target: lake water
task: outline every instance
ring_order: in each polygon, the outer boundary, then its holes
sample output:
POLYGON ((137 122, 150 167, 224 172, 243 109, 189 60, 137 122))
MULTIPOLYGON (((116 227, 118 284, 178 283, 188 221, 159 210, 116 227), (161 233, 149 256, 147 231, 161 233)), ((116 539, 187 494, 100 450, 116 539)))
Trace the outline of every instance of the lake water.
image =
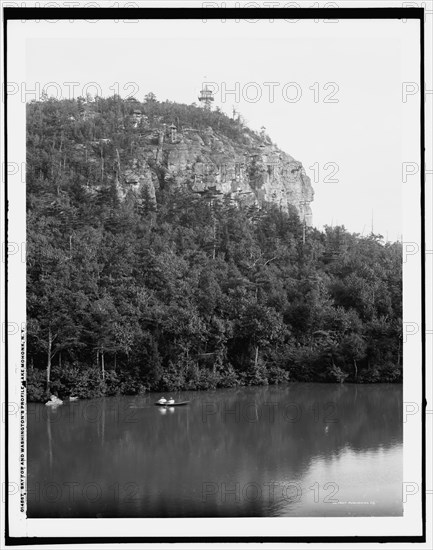
POLYGON ((260 387, 173 394, 176 400, 191 399, 190 405, 169 409, 153 406, 160 394, 151 394, 141 397, 116 397, 66 403, 54 410, 41 404, 28 403, 28 517, 111 517, 356 516, 402 516, 402 386, 391 384, 364 385, 338 384, 290 384, 283 386, 260 387))

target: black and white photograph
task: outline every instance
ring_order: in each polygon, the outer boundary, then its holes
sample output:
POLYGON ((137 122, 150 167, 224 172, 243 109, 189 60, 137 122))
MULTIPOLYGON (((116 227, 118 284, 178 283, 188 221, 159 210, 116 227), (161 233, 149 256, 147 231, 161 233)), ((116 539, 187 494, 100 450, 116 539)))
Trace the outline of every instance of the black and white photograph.
POLYGON ((165 543, 295 543, 364 542, 367 549, 395 541, 402 548, 427 548, 431 537, 431 480, 425 473, 431 466, 431 401, 431 102, 432 3, 298 1, 286 3, 156 2, 96 3, 12 3, 3 9, 4 61, 4 168, 2 326, 5 349, 3 441, 7 463, 2 481, 6 545, 92 544, 165 543))

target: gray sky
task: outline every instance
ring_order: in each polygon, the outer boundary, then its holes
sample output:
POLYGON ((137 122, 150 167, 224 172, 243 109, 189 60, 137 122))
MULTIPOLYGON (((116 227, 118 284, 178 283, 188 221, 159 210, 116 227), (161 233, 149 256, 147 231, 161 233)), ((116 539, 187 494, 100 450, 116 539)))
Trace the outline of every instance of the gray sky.
POLYGON ((402 231, 402 162, 415 160, 409 151, 408 143, 417 144, 419 139, 418 124, 407 125, 408 118, 419 115, 419 97, 414 95, 402 102, 402 82, 418 82, 417 48, 419 43, 417 23, 397 21, 343 20, 333 23, 306 21, 220 22, 222 21, 194 21, 87 22, 27 23, 26 78, 28 88, 56 83, 47 90, 50 95, 70 97, 72 85, 64 83, 76 81, 74 96, 80 95, 87 90, 94 95, 97 88, 88 84, 94 81, 104 96, 119 92, 123 97, 131 93, 140 101, 148 91, 153 91, 160 100, 168 99, 189 104, 195 102, 203 81, 215 83, 215 104, 231 115, 233 105, 257 131, 263 124, 271 138, 286 152, 302 162, 314 185, 313 224, 317 226, 343 224, 351 231, 369 233, 374 218, 374 230, 395 241, 402 231))

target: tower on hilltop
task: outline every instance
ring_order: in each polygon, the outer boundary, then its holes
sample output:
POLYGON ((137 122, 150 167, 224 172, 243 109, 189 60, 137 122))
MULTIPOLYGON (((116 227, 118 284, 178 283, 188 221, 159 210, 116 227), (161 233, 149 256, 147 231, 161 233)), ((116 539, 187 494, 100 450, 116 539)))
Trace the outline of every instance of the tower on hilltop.
POLYGON ((214 99, 212 90, 210 90, 208 88, 206 83, 203 87, 198 98, 201 104, 204 108, 209 110, 211 109, 211 105, 214 100, 214 99))

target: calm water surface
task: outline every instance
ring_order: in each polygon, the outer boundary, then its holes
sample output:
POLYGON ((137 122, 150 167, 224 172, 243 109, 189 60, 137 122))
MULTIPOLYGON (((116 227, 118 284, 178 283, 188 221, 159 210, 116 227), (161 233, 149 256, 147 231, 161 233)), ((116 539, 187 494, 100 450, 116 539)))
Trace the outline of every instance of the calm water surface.
POLYGON ((177 400, 192 399, 186 407, 164 409, 153 405, 160 394, 149 394, 143 397, 107 398, 67 403, 54 410, 41 404, 28 404, 28 517, 125 517, 336 516, 397 516, 402 514, 401 490, 402 478, 402 385, 290 384, 285 386, 245 388, 210 392, 183 392, 173 395, 177 400))

